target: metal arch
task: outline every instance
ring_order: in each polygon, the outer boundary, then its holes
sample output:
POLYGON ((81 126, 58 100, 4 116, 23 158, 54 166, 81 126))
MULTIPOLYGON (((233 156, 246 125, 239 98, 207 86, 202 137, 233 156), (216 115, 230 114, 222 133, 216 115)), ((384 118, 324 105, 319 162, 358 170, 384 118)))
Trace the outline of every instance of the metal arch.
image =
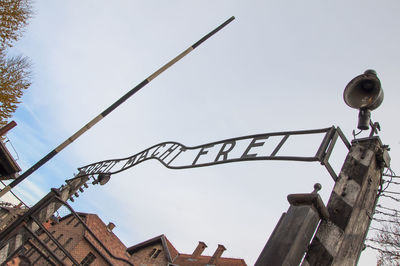
POLYGON ((147 160, 154 159, 169 169, 182 169, 202 167, 221 164, 245 161, 266 160, 275 160, 298 161, 310 162, 317 161, 324 165, 334 180, 336 181, 338 177, 330 165, 329 160, 331 154, 338 137, 340 137, 348 149, 350 145, 339 127, 333 127, 312 130, 290 131, 257 134, 226 139, 196 146, 189 147, 177 142, 171 141, 159 143, 129 157, 117 159, 105 160, 94 163, 78 168, 79 173, 74 179, 79 177, 86 176, 104 174, 115 174, 121 172, 147 160), (297 156, 280 156, 279 152, 290 136, 299 135, 320 134, 325 133, 324 138, 315 155, 311 157, 297 156), (282 138, 272 152, 268 154, 260 155, 256 153, 251 153, 251 148, 261 147, 271 137, 278 137, 282 135, 282 138), (237 142, 242 140, 250 140, 250 143, 244 151, 241 156, 234 156, 228 159, 228 155, 235 147, 237 142), (179 164, 172 164, 178 157, 182 157, 189 152, 195 152, 198 150, 191 159, 191 163, 179 164), (199 163, 198 159, 209 152, 208 148, 218 152, 214 160, 199 163), (216 149, 215 145, 223 145, 216 149))

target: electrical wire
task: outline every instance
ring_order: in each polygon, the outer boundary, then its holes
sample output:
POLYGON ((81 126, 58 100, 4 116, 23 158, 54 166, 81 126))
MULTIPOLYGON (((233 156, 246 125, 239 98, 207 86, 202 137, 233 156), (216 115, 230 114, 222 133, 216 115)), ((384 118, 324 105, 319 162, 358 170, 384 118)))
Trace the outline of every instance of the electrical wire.
POLYGON ((5 145, 8 141, 8 144, 9 142, 16 155, 16 157, 15 161, 18 161, 19 160, 19 156, 18 153, 13 145, 11 141, 8 137, 9 136, 5 136, 5 137, 7 140, 5 141, 5 145))
MULTIPOLYGON (((10 191, 10 193, 26 207, 29 209, 30 207, 21 200, 23 199, 21 199, 12 191, 10 191)), ((0 181, 3 186, 7 186, 6 185, 1 179, 0 181)))

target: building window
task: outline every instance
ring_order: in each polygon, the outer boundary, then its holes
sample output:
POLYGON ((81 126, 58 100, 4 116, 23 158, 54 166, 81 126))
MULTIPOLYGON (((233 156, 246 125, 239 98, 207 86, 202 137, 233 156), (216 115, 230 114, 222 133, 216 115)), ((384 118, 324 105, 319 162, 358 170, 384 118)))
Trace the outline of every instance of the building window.
POLYGON ((157 257, 161 252, 163 250, 160 250, 155 248, 150 252, 149 257, 153 258, 157 258, 157 257))
MULTIPOLYGON (((50 240, 50 237, 48 236, 42 241, 47 244, 50 240)), ((53 235, 55 232, 56 231, 52 231, 51 234, 53 235)))
POLYGON ((63 247, 66 247, 72 240, 72 238, 70 238, 64 243, 63 247))
POLYGON ((75 218, 76 217, 73 217, 65 224, 69 225, 75 218))
POLYGON ((155 247, 150 253, 149 256, 150 257, 154 256, 153 255, 157 250, 155 247))
POLYGON ((154 253, 153 258, 157 258, 157 257, 161 252, 161 250, 158 250, 154 253))
POLYGON ((93 253, 89 252, 87 256, 81 261, 81 265, 90 265, 96 258, 93 253))

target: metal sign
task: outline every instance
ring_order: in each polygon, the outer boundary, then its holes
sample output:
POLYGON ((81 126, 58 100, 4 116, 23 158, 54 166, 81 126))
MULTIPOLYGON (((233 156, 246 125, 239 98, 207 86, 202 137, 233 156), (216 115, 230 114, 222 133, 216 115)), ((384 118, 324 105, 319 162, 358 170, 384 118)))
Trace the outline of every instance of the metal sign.
POLYGON ((350 145, 341 132, 339 128, 332 127, 322 129, 259 134, 227 139, 198 146, 192 147, 188 147, 176 142, 165 142, 155 145, 127 158, 107 160, 98 162, 78 168, 79 173, 78 176, 88 175, 109 174, 115 174, 130 168, 142 162, 152 159, 157 160, 167 168, 176 169, 180 169, 200 167, 234 162, 258 160, 280 160, 303 161, 318 161, 325 165, 334 179, 338 178, 328 163, 329 156, 339 134, 342 139, 348 148, 350 145), (321 143, 313 156, 306 157, 302 156, 285 155, 280 152, 290 137, 311 134, 325 134, 321 143))

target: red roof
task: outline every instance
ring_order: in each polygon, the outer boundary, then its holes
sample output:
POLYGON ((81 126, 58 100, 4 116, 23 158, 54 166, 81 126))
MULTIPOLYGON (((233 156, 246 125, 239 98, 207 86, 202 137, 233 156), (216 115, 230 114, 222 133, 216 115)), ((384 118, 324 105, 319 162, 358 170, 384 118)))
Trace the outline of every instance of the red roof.
MULTIPOLYGON (((87 213, 77 212, 77 214, 105 247, 106 247, 111 254, 117 258, 121 258, 129 261, 129 257, 126 253, 126 247, 115 234, 111 231, 107 230, 106 224, 95 214, 91 214, 87 213)), ((102 255, 114 265, 127 265, 123 262, 121 260, 117 260, 108 255, 108 253, 104 250, 96 239, 85 228, 83 237, 96 249, 101 252, 102 255)), ((61 222, 74 215, 72 213, 62 217, 59 221, 61 222)))
MULTIPOLYGON (((173 263, 178 265, 193 266, 203 266, 208 264, 208 263, 212 257, 210 256, 201 256, 194 258, 190 257, 192 256, 188 254, 180 254, 173 262, 173 263)), ((243 259, 231 258, 219 257, 216 261, 212 263, 212 265, 221 266, 247 266, 247 265, 243 259)))
MULTIPOLYGON (((161 243, 167 257, 168 262, 178 265, 191 266, 203 266, 208 264, 212 257, 213 256, 200 256, 193 258, 191 254, 180 254, 172 244, 166 237, 165 235, 160 235, 155 237, 128 248, 127 251, 132 254, 142 249, 155 244, 161 243)), ((248 266, 243 259, 231 258, 220 257, 213 262, 212 265, 221 266, 248 266)))
MULTIPOLYGON (((107 248, 114 256, 126 259, 129 259, 125 252, 126 251, 126 247, 120 240, 112 231, 108 231, 106 225, 96 214, 87 214, 86 217, 86 224, 96 236, 107 248)), ((97 249, 102 250, 101 246, 98 243, 91 235, 86 229, 85 231, 85 237, 90 240, 90 241, 97 249)))
MULTIPOLYGON (((173 264, 188 266, 203 266, 208 264, 213 256, 204 256, 200 255, 194 258, 192 254, 180 254, 177 250, 167 238, 164 234, 160 235, 135 245, 128 248, 124 245, 114 233, 108 231, 106 226, 102 220, 95 214, 81 213, 77 214, 82 217, 85 223, 96 236, 110 251, 114 256, 128 259, 127 251, 131 255, 144 248, 157 244, 161 244, 163 248, 167 261, 173 264)), ((221 257, 213 260, 212 265, 221 266, 248 266, 243 259, 221 257)), ((102 250, 102 249, 95 239, 85 230, 85 238, 89 240, 96 248, 102 250)), ((65 219, 71 216, 71 214, 60 219, 60 221, 65 219)), ((110 258, 115 264, 116 261, 110 258)), ((220 245, 225 250, 224 246, 220 245)))
POLYGON ((170 253, 172 260, 174 260, 174 257, 175 259, 178 254, 179 256, 179 253, 168 239, 164 236, 165 238, 168 249, 169 254, 170 253))
POLYGON ((157 243, 161 243, 165 252, 166 258, 168 262, 172 263, 173 260, 179 253, 172 244, 165 236, 166 235, 160 235, 140 243, 128 248, 127 251, 128 253, 132 254, 141 249, 155 244, 157 243))

